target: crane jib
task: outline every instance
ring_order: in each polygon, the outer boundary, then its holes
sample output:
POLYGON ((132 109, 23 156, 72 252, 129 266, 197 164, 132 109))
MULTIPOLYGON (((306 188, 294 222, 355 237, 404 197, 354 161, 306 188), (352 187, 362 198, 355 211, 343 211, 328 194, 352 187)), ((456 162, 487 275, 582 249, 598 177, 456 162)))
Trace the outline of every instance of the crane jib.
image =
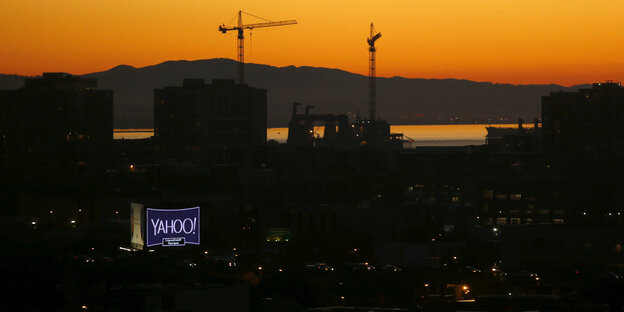
POLYGON ((236 30, 238 31, 237 41, 238 41, 237 53, 238 63, 238 72, 237 76, 238 83, 244 83, 244 71, 243 67, 244 59, 244 38, 243 29, 250 29, 268 27, 281 26, 297 24, 296 20, 273 21, 269 21, 260 23, 248 24, 242 24, 242 11, 238 11, 238 26, 227 27, 223 24, 219 26, 219 31, 225 34, 229 31, 236 30))

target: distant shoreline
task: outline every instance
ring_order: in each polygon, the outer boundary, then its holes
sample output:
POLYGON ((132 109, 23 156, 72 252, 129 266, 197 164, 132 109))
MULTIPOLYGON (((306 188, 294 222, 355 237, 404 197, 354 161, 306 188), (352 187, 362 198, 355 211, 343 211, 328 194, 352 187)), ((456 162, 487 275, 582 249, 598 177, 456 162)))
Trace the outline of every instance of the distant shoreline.
MULTIPOLYGON (((433 123, 413 124, 415 123, 408 124, 396 123, 398 124, 391 123, 390 126, 451 126, 455 125, 459 126, 464 125, 482 125, 486 126, 491 125, 502 125, 509 126, 513 125, 517 126, 517 123, 503 122, 499 122, 495 123, 433 123)), ((112 130, 115 132, 152 132, 155 130, 152 128, 116 128, 112 130)), ((282 126, 273 126, 267 127, 267 129, 282 128, 288 128, 288 125, 284 125, 282 126)), ((525 120, 524 126, 530 127, 534 126, 532 122, 526 122, 525 120)))

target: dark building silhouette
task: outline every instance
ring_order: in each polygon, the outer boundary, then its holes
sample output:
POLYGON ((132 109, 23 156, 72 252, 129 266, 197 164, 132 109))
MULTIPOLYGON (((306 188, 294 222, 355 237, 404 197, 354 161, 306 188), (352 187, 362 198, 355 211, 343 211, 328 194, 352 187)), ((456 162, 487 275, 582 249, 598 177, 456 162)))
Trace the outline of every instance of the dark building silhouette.
POLYGON ((266 90, 254 88, 244 84, 235 84, 233 80, 214 80, 209 84, 204 83, 204 79, 184 79, 182 87, 168 87, 154 90, 154 134, 160 151, 165 158, 170 158, 182 162, 190 162, 198 164, 229 162, 249 162, 254 147, 262 146, 266 141, 267 115, 267 99, 266 90))
POLYGON ((581 89, 577 92, 553 92, 548 96, 542 97, 542 114, 544 150, 548 153, 554 155, 559 158, 564 157, 581 157, 595 155, 624 155, 624 109, 624 90, 620 83, 606 82, 608 83, 594 83, 592 89, 581 89))
MULTIPOLYGON (((34 178, 37 182, 41 178, 48 180, 58 178, 65 178, 76 172, 82 172, 88 169, 104 169, 110 157, 113 138, 113 91, 97 89, 97 79, 88 79, 63 73, 44 73, 42 77, 26 79, 24 88, 0 91, 0 162, 6 177, 24 179, 34 178)), ((14 185, 20 181, 10 181, 14 185)))
POLYGON ((375 119, 377 120, 357 120, 353 123, 356 139, 360 145, 365 146, 393 148, 402 148, 403 138, 403 133, 390 133, 390 124, 383 120, 375 119))
POLYGON ((485 127, 487 131, 486 140, 487 150, 491 152, 538 152, 540 148, 541 134, 541 129, 539 126, 539 120, 535 119, 533 127, 531 128, 524 127, 524 121, 521 119, 518 120, 518 128, 485 127))
POLYGON ((313 106, 307 105, 303 114, 298 114, 297 109, 300 103, 293 103, 292 115, 289 124, 288 138, 287 143, 293 146, 314 146, 347 147, 361 146, 378 148, 393 149, 401 149, 403 141, 403 133, 390 133, 390 126, 385 120, 357 120, 350 125, 347 114, 309 114, 313 106), (324 127, 322 138, 320 134, 315 132, 314 127, 321 125, 316 122, 322 123, 324 127))
POLYGON ((302 146, 314 146, 318 144, 326 146, 348 146, 354 143, 354 137, 346 114, 335 115, 333 114, 309 114, 310 110, 313 106, 306 106, 304 114, 297 114, 297 109, 300 103, 293 103, 293 107, 291 120, 289 124, 288 138, 287 143, 291 145, 302 146), (315 122, 322 122, 324 127, 323 139, 319 140, 319 134, 314 132, 315 122))
POLYGON ((595 83, 591 89, 581 89, 577 92, 554 92, 542 98, 543 152, 547 161, 546 170, 552 172, 561 182, 553 186, 553 190, 561 195, 556 202, 565 208, 566 218, 574 223, 588 224, 612 225, 621 223, 622 208, 624 204, 622 194, 624 167, 622 163, 624 155, 624 90, 620 83, 606 82, 608 83, 595 83))

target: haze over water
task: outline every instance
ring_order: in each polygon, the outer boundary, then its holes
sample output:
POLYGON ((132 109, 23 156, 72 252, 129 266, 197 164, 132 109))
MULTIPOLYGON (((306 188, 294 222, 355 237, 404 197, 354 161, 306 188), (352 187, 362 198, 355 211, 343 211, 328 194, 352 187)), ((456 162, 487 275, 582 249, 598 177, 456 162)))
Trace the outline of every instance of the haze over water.
MULTIPOLYGON (((411 141, 403 143, 405 148, 410 148, 418 146, 449 146, 480 145, 485 143, 486 127, 490 126, 501 127, 517 127, 517 124, 497 124, 493 125, 483 124, 467 124, 463 125, 397 125, 391 126, 392 133, 403 133, 406 140, 411 141)), ((114 134, 114 139, 138 139, 153 137, 153 129, 115 129, 114 134)), ((267 140, 274 140, 280 143, 285 143, 288 136, 288 128, 267 128, 267 140)), ((321 137, 325 128, 320 126, 314 128, 315 133, 321 137)))

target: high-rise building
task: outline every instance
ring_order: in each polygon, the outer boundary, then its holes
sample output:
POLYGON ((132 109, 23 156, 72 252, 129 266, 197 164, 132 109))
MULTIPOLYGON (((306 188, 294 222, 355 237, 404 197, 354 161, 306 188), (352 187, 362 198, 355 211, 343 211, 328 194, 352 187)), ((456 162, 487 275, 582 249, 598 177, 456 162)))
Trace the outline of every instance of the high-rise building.
POLYGON ((105 168, 111 155, 113 135, 113 91, 97 89, 97 79, 89 79, 62 73, 44 73, 42 77, 26 79, 24 87, 16 90, 0 90, 0 165, 10 177, 30 177, 50 179, 67 176, 75 172, 105 168))
POLYGON ((566 220, 575 223, 598 224, 602 225, 621 224, 624 213, 624 198, 621 191, 624 186, 624 123, 624 90, 620 83, 606 82, 608 83, 595 83, 591 89, 581 89, 577 92, 554 92, 542 98, 542 136, 543 148, 547 161, 545 166, 549 176, 557 178, 557 182, 552 184, 551 193, 556 194, 554 202, 565 208, 566 220))
POLYGON ((244 84, 237 84, 232 80, 214 80, 209 84, 204 83, 204 79, 184 79, 182 87, 168 87, 154 90, 154 135, 163 157, 182 162, 189 162, 199 164, 222 163, 244 163, 251 159, 254 147, 262 146, 266 141, 267 113, 267 99, 266 90, 254 88, 244 84))
POLYGON ((608 83, 595 83, 591 89, 581 89, 577 92, 553 92, 548 96, 542 97, 543 148, 545 152, 560 158, 564 158, 624 155, 624 94, 624 90, 620 83, 606 82, 608 83))

